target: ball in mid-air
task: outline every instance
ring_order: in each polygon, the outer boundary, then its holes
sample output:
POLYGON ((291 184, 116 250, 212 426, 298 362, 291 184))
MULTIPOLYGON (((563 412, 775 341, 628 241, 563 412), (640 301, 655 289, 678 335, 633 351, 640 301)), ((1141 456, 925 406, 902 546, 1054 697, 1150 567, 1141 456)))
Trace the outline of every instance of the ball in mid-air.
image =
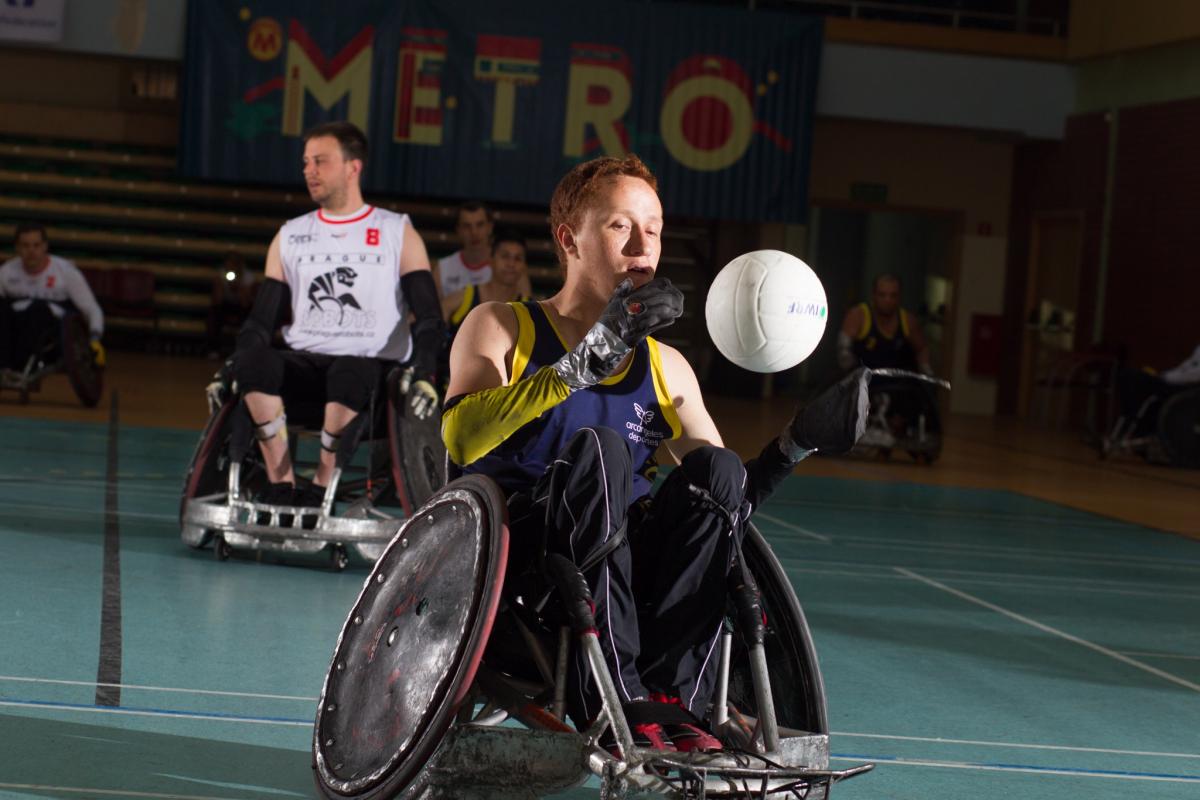
POLYGON ((727 264, 718 274, 708 292, 705 309, 706 324, 714 344, 725 357, 742 368, 761 373, 773 373, 796 366, 815 350, 825 330, 828 314, 826 295, 821 281, 807 264, 790 254, 775 250, 759 250, 740 255, 727 264))

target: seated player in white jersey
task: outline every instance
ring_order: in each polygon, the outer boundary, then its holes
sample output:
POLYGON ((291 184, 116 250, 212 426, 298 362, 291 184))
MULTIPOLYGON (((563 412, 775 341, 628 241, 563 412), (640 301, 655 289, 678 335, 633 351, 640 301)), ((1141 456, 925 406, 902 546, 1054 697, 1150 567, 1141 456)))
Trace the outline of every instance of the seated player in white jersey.
POLYGON ((86 318, 97 363, 103 366, 104 352, 100 340, 104 330, 103 313, 82 273, 71 261, 49 253, 49 243, 45 227, 39 223, 24 223, 17 226, 14 242, 17 256, 0 265, 0 369, 23 370, 31 357, 50 359, 57 358, 58 334, 64 316, 74 311, 86 318))
MULTIPOLYGON (((491 211, 480 202, 469 201, 459 206, 455 230, 461 245, 461 249, 439 260, 434 268, 434 277, 443 298, 458 293, 468 286, 485 284, 493 278, 491 255, 493 224, 491 211)), ((533 293, 529 279, 527 275, 521 277, 520 288, 521 294, 529 296, 533 293)))
POLYGON ((526 242, 523 236, 513 229, 500 228, 494 233, 491 248, 491 279, 484 284, 468 285, 456 292, 442 297, 442 307, 450 338, 455 334, 469 312, 484 302, 499 302, 524 301, 530 299, 530 295, 522 288, 522 283, 528 283, 526 242))
POLYGON ((318 506, 334 470, 338 438, 355 416, 366 409, 386 362, 409 362, 406 403, 419 420, 433 418, 439 399, 432 383, 444 331, 440 307, 424 243, 407 216, 364 204, 360 184, 367 152, 367 137, 349 122, 331 122, 310 129, 304 136, 303 173, 309 193, 320 208, 284 224, 269 247, 264 282, 248 319, 239 334, 232 370, 255 427, 270 484, 257 499, 264 503, 318 506), (319 465, 312 485, 298 489, 287 445, 284 397, 323 398, 324 416, 319 465), (282 331, 286 349, 272 348, 273 332, 290 316, 282 331))
MULTIPOLYGON (((723 446, 721 435, 707 411, 692 367, 680 352, 649 335, 672 324, 683 312, 683 295, 664 278, 657 277, 664 221, 655 177, 636 156, 606 157, 579 164, 560 181, 550 204, 551 233, 566 277, 562 290, 545 301, 483 304, 469 313, 453 345, 443 435, 449 456, 464 472, 488 475, 509 495, 510 533, 508 576, 519 576, 535 564, 540 546, 581 566, 591 591, 601 647, 639 745, 666 750, 713 750, 722 745, 702 724, 716 680, 717 659, 712 657, 724 621, 727 574, 749 517, 804 457, 814 451, 845 452, 855 444, 865 425, 869 372, 859 369, 797 411, 785 429, 748 462, 723 446), (661 443, 679 464, 653 494, 653 459, 661 443)), ((579 652, 568 672, 567 711, 581 729, 595 719, 601 703, 579 652)))

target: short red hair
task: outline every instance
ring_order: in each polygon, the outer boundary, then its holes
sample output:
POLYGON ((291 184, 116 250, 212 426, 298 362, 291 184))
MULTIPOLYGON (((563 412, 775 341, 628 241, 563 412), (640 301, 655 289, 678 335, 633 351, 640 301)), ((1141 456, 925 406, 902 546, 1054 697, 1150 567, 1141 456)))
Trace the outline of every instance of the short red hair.
POLYGON ((552 196, 550 207, 550 229, 559 263, 565 268, 567 261, 565 252, 557 239, 557 231, 560 225, 566 224, 574 228, 578 226, 590 202, 594 198, 603 182, 611 178, 624 176, 643 179, 657 193, 657 178, 637 155, 631 154, 621 158, 606 156, 578 164, 560 180, 552 196))

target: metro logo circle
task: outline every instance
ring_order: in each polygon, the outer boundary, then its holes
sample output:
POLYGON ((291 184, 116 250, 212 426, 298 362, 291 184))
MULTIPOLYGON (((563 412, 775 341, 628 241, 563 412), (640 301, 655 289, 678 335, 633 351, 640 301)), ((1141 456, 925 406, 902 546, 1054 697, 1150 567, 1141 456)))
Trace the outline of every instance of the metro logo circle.
POLYGON ((263 61, 270 61, 279 55, 283 47, 283 33, 280 24, 271 17, 262 17, 255 20, 250 26, 247 38, 247 49, 256 60, 263 61))

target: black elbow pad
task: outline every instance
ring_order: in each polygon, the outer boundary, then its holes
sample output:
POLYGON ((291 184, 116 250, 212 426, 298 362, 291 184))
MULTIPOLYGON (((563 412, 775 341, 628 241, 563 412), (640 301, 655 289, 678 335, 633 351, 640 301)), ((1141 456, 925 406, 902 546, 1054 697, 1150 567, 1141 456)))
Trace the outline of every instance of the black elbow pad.
POLYGON ((267 278, 259 288, 249 315, 238 333, 236 348, 241 350, 260 345, 270 346, 275 330, 289 318, 291 306, 291 291, 287 283, 273 278, 267 278))
POLYGON ((406 302, 416 319, 412 328, 413 346, 412 364, 419 378, 430 380, 436 372, 439 355, 445 343, 445 324, 442 316, 440 300, 431 272, 427 270, 417 270, 401 275, 401 289, 406 302))

